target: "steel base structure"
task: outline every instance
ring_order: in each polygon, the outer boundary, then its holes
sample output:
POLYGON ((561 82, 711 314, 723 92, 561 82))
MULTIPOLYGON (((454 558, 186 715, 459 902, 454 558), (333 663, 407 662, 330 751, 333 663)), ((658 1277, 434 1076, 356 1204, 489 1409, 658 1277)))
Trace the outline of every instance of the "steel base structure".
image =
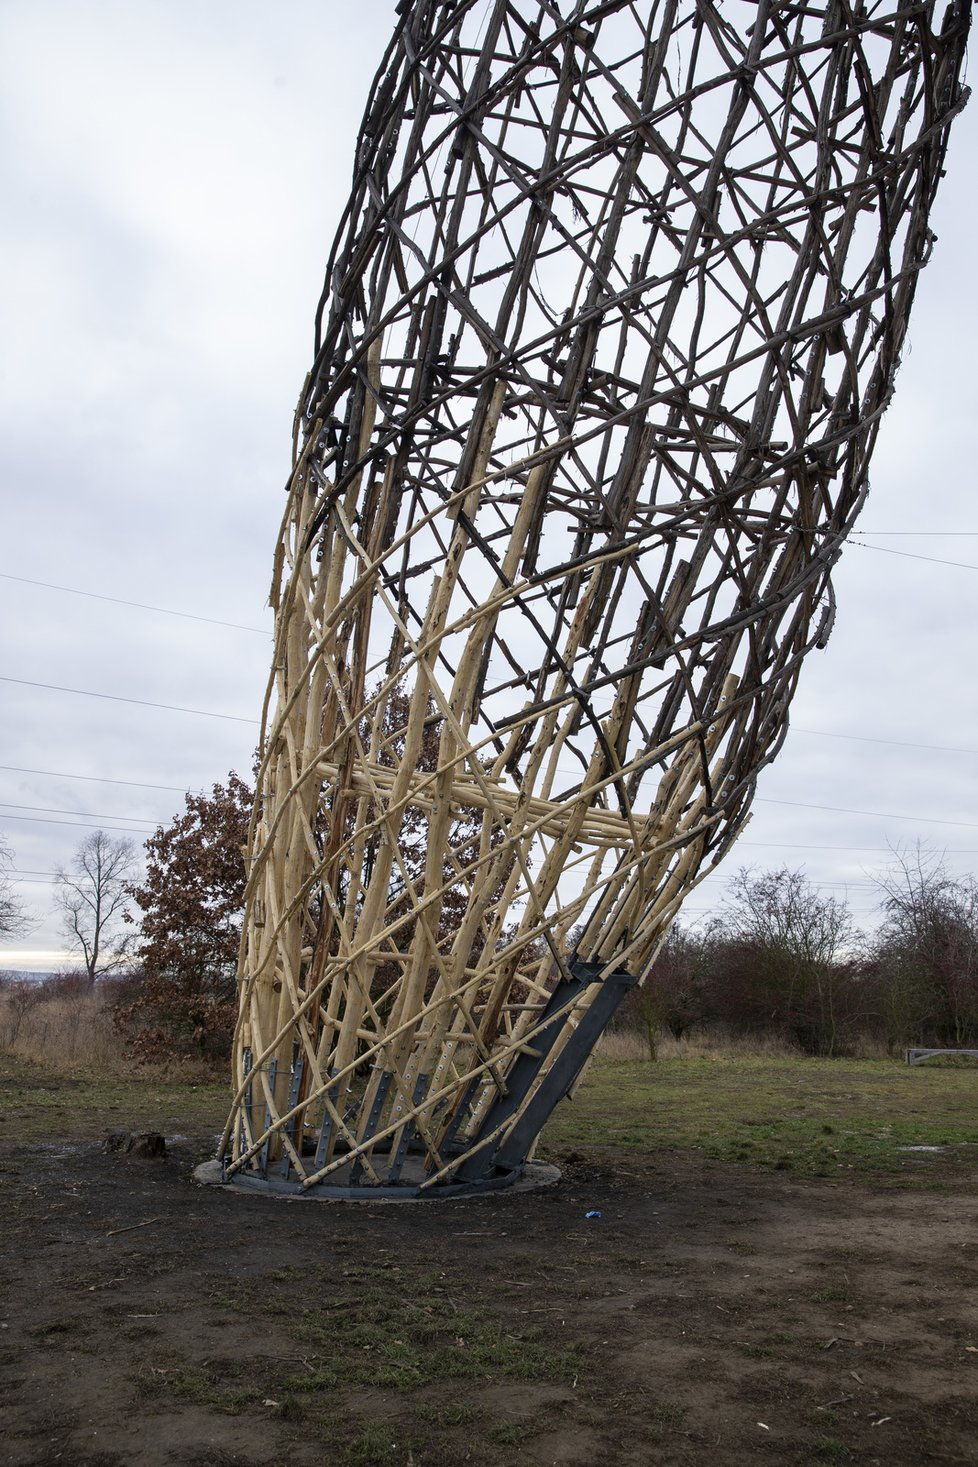
POLYGON ((228 1176, 227 1168, 216 1160, 200 1164, 193 1172, 194 1180, 203 1185, 216 1185, 247 1194, 260 1194, 291 1200, 299 1199, 324 1202, 400 1203, 466 1199, 492 1193, 533 1191, 556 1184, 561 1178, 560 1168, 537 1161, 529 1161, 518 1167, 470 1182, 450 1182, 433 1189, 427 1188, 422 1156, 416 1154, 410 1160, 413 1165, 406 1167, 398 1185, 369 1186, 344 1184, 341 1177, 331 1183, 305 1188, 300 1181, 272 1177, 262 1178, 249 1174, 228 1176))
MULTIPOLYGON (((409 1120, 394 1137, 371 1148, 372 1183, 365 1184, 363 1153, 341 1142, 333 1150, 334 1162, 325 1181, 309 1183, 292 1161, 293 1149, 313 1170, 328 1151, 330 1126, 324 1123, 318 1135, 299 1141, 294 1132, 292 1147, 280 1158, 271 1158, 271 1145, 262 1149, 252 1170, 229 1168, 230 1157, 199 1171, 199 1180, 210 1182, 235 1180, 242 1185, 288 1195, 316 1196, 332 1200, 414 1200, 439 1196, 457 1197, 556 1180, 557 1170, 527 1161, 537 1137, 555 1105, 570 1092, 623 997, 637 980, 623 971, 601 979, 600 967, 572 960, 568 979, 557 982, 539 1021, 533 1049, 526 1048, 509 1072, 506 1089, 485 1112, 476 1137, 448 1136, 443 1143, 443 1154, 460 1159, 447 1178, 431 1182, 427 1147, 409 1120), (569 1039, 564 1034, 566 1019, 580 1006, 582 1014, 569 1039), (597 985, 591 1002, 583 1003, 591 985, 597 985), (556 1058, 551 1054, 561 1037, 564 1041, 556 1058)), ((460 1132, 479 1090, 473 1084, 455 1111, 455 1132, 460 1132)), ((365 1136, 369 1139, 381 1113, 385 1094, 381 1087, 367 1123, 365 1136)), ((253 1094, 246 1093, 245 1105, 253 1107, 253 1094)))

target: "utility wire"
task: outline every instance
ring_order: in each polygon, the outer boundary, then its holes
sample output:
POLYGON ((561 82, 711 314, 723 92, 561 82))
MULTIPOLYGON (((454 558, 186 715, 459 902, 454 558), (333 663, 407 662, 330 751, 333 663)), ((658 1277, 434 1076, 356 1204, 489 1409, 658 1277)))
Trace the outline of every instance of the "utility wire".
MULTIPOLYGON (((183 794, 200 792, 203 787, 172 786, 142 781, 122 780, 104 776, 88 776, 65 771, 53 771, 28 767, 0 765, 0 772, 13 772, 87 782, 107 783, 129 788, 138 788, 183 794)), ((978 749, 938 745, 902 740, 883 739, 874 737, 807 728, 793 725, 791 732, 813 736, 940 752, 950 752, 978 756, 978 749)), ((883 849, 879 848, 845 847, 824 847, 807 847, 813 849, 883 849)), ((576 766, 561 766, 568 772, 579 772, 576 766)))
MULTIPOLYGON (((79 821, 51 820, 40 816, 3 815, 4 821, 14 820, 24 822, 53 824, 72 828, 99 829, 107 832, 128 833, 145 837, 145 830, 138 830, 131 826, 116 826, 103 824, 95 825, 89 822, 79 821)), ((116 818, 128 818, 126 817, 112 817, 116 818)))
POLYGON ((248 632, 264 636, 270 636, 270 629, 263 629, 149 604, 137 602, 71 587, 45 582, 7 573, 0 572, 0 579, 6 580, 107 602, 136 608, 176 617, 248 632))
POLYGON ((0 675, 0 681, 8 683, 96 698, 169 711, 177 711, 229 721, 252 724, 256 726, 260 720, 177 705, 171 705, 116 695, 49 684, 0 675))
POLYGON ((849 543, 881 553, 885 553, 903 558, 910 558, 931 563, 962 568, 978 570, 978 564, 972 563, 966 563, 943 559, 871 544, 855 538, 850 538, 849 543))
POLYGON ((13 804, 7 805, 0 803, 0 811, 13 810, 41 812, 47 814, 67 814, 95 819, 128 820, 132 823, 155 826, 161 822, 154 820, 148 820, 142 817, 131 817, 125 814, 101 815, 97 812, 82 812, 54 807, 40 807, 31 805, 13 804))
MULTIPOLYGON (((903 820, 921 823, 933 823, 978 829, 978 823, 949 820, 942 817, 928 817, 890 812, 869 811, 811 803, 756 796, 755 803, 768 803, 838 813, 845 813, 887 819, 903 820)), ((65 772, 20 769, 15 766, 0 766, 0 770, 41 774, 53 777, 100 782, 186 794, 187 790, 177 787, 70 774, 65 772)), ((790 842, 763 842, 743 841, 739 844, 755 847, 847 851, 881 851, 889 848, 840 845, 805 844, 790 842)), ((15 810, 30 810, 51 813, 88 814, 93 813, 56 810, 51 807, 12 804, 1 808, 15 810)), ((946 746, 938 746, 909 744, 905 746, 973 754, 977 751, 958 749, 948 750, 946 746)), ((837 735, 825 733, 826 737, 850 738, 865 742, 894 743, 898 741, 866 739, 853 735, 837 735)), ((109 815, 106 819, 129 819, 144 824, 155 824, 151 820, 123 815, 109 815)), ((970 850, 960 850, 953 854, 976 854, 970 850)), ((797 730, 798 732, 822 733, 816 730, 797 730)))
MULTIPOLYGON (((257 725, 260 720, 178 705, 171 705, 89 690, 72 688, 0 675, 0 681, 72 694, 122 702, 129 704, 257 725)), ((950 752, 978 756, 978 749, 956 746, 934 745, 920 742, 889 739, 814 729, 793 725, 793 732, 814 736, 941 752, 950 752)), ((116 780, 105 777, 76 775, 65 772, 22 768, 15 766, 0 766, 0 770, 47 775, 54 777, 86 780, 185 793, 181 788, 143 782, 116 780)))
POLYGON ((901 740, 897 740, 820 730, 791 725, 791 732, 829 738, 871 743, 890 746, 971 755, 978 755, 978 749, 955 746, 945 746, 901 740))
MULTIPOLYGON (((792 842, 762 842, 739 840, 736 848, 745 847, 765 849, 808 850, 856 853, 893 853, 891 847, 873 847, 842 845, 821 845, 792 842)), ((944 848, 944 855, 978 855, 978 848, 944 848)))
MULTIPOLYGON (((852 853, 892 854, 892 848, 888 846, 883 847, 841 844, 823 844, 795 842, 764 842, 742 839, 737 842, 738 848, 766 849, 852 853)), ((61 772, 26 770, 19 770, 12 766, 0 766, 0 770, 11 769, 20 772, 51 774, 57 773, 57 777, 84 779, 174 792, 184 794, 189 792, 180 787, 145 784, 135 782, 111 780, 98 781, 96 777, 72 775, 61 772)), ((945 848, 944 853, 948 855, 978 855, 978 848, 945 848)), ((107 819, 138 819, 140 818, 116 815, 101 817, 107 819)), ((46 807, 11 806, 2 808, 19 809, 41 809, 46 807)), ((811 805, 805 808, 830 810, 836 807, 811 805)), ((893 816, 892 818, 913 819, 918 817, 893 816)), ((773 803, 792 803, 784 801, 769 801, 773 803)), ((853 811, 847 813, 873 813, 853 811)), ((919 817, 923 821, 929 817, 919 817)))
POLYGON ((0 771, 15 772, 91 782, 108 783, 129 787, 149 789, 184 794, 189 792, 186 788, 96 776, 88 776, 58 771, 52 771, 14 766, 0 766, 0 771))
POLYGON ((907 537, 911 538, 922 537, 957 538, 978 538, 978 530, 974 531, 960 530, 938 531, 929 530, 925 531, 919 530, 909 531, 877 530, 860 528, 854 531, 855 534, 877 537, 907 537))
MULTIPOLYGON (((135 608, 175 617, 247 632, 257 635, 270 636, 270 630, 148 603, 144 603, 68 586, 0 571, 0 579, 82 597, 135 608)), ((927 530, 900 531, 865 529, 853 530, 852 536, 877 538, 888 537, 919 538, 978 538, 978 531, 956 530, 941 531, 927 530)), ((960 563, 947 561, 935 562, 956 565, 960 563)), ((864 548, 884 548, 865 545, 864 548)), ((854 539, 850 543, 864 543, 854 539)), ((908 552, 889 551, 896 554, 908 552)), ((914 557, 924 559, 930 557, 914 557)))
POLYGON ((939 817, 929 817, 853 809, 846 807, 835 807, 809 803, 758 796, 755 802, 810 809, 878 818, 908 821, 919 823, 932 823, 978 829, 978 822, 968 822, 944 819, 939 817))

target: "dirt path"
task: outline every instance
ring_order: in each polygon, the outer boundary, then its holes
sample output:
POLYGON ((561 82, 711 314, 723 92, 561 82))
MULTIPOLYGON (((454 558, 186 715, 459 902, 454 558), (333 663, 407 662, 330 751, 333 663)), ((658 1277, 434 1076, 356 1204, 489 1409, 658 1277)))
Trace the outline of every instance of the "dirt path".
POLYGON ((424 1206, 311 1205, 237 1196, 192 1184, 190 1166, 208 1152, 208 1136, 173 1143, 165 1163, 106 1152, 96 1139, 75 1147, 0 1151, 3 1197, 0 1263, 0 1463, 74 1467, 351 1464, 451 1467, 461 1464, 800 1464, 971 1464, 978 1450, 975 1186, 929 1187, 899 1191, 786 1179, 778 1173, 663 1157, 623 1169, 607 1153, 564 1159, 564 1180, 550 1191, 424 1206))

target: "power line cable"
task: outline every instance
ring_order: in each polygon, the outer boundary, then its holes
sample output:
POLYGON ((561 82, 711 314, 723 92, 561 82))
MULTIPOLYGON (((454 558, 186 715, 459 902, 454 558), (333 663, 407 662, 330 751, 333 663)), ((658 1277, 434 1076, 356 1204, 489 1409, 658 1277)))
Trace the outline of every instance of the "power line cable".
MULTIPOLYGON (((811 850, 856 853, 855 852, 893 854, 891 847, 870 847, 858 846, 809 844, 793 842, 760 842, 741 840, 737 842, 737 848, 744 847, 795 850, 811 850)), ((978 855, 978 848, 944 848, 944 855, 978 855)))
POLYGON ((852 532, 857 535, 866 535, 876 537, 906 537, 910 538, 921 537, 956 538, 978 538, 978 531, 957 530, 939 531, 930 530, 924 531, 920 530, 906 531, 879 530, 859 528, 852 532))
POLYGON ((128 820, 133 823, 154 826, 160 824, 158 820, 147 819, 143 817, 132 817, 126 814, 101 815, 97 812, 82 812, 55 807, 40 807, 31 805, 15 804, 4 804, 0 801, 0 818, 3 818, 3 812, 10 810, 31 811, 49 814, 65 814, 96 819, 123 820, 128 820))
POLYGON ((259 720, 245 717, 177 705, 171 705, 117 695, 50 684, 0 675, 0 681, 8 683, 106 700, 121 702, 138 706, 192 714, 223 720, 258 725, 259 720))
MULTIPOLYGON (((756 803, 766 803, 831 812, 924 823, 933 823, 978 829, 978 823, 949 820, 942 817, 930 817, 864 810, 756 796, 756 803)), ((889 847, 878 847, 790 842, 768 842, 740 841, 741 845, 756 848, 802 849, 853 852, 885 852, 889 847)), ((15 766, 0 766, 0 770, 44 774, 53 777, 88 780, 185 794, 189 791, 179 787, 108 779, 102 780, 98 777, 74 775, 63 772, 20 769, 15 766)), ((0 809, 43 811, 47 813, 91 814, 95 812, 79 812, 11 803, 7 805, 0 804, 0 809)), ((104 819, 129 820, 149 826, 160 822, 121 814, 103 816, 104 819)), ((974 849, 953 849, 947 854, 978 854, 974 849)), ((915 747, 939 748, 943 746, 909 746, 915 747)), ((837 735, 841 738, 857 736, 837 735)), ((887 741, 866 740, 873 742, 891 742, 887 741)))
POLYGON ((919 823, 932 823, 978 829, 978 822, 968 822, 944 819, 939 817, 929 817, 853 809, 846 807, 837 807, 757 796, 756 802, 839 813, 844 813, 877 818, 909 821, 919 823))
MULTIPOLYGON (((714 915, 716 910, 711 907, 689 907, 683 906, 679 916, 691 916, 714 915)), ((849 915, 857 918, 875 916, 880 915, 880 908, 866 908, 862 909, 848 908, 849 915)))
MULTIPOLYGON (((11 582, 102 601, 225 628, 238 630, 267 637, 271 635, 271 628, 259 628, 223 619, 94 592, 81 588, 62 585, 0 571, 0 578, 11 582)), ((888 553, 960 567, 978 569, 975 565, 934 558, 867 544, 865 538, 899 537, 978 538, 978 531, 953 530, 949 531, 904 531, 855 529, 851 534, 850 542, 888 553)))
MULTIPOLYGON (((171 705, 89 690, 72 688, 0 675, 0 680, 8 683, 127 703, 133 705, 180 712, 257 725, 260 720, 178 705, 171 705)), ((869 736, 814 729, 793 725, 793 731, 807 735, 940 752, 949 752, 978 756, 978 749, 959 746, 935 745, 913 741, 885 739, 869 736)), ((77 775, 66 772, 23 768, 16 766, 0 766, 0 770, 47 775, 54 777, 86 780, 184 793, 182 788, 143 782, 117 780, 106 777, 77 775)))
POLYGON ((158 613, 266 636, 270 635, 270 629, 262 629, 219 619, 185 612, 174 609, 119 598, 53 583, 49 583, 7 573, 0 572, 0 579, 57 591, 158 613))
POLYGON ((144 837, 146 833, 145 829, 138 830, 131 826, 117 826, 102 824, 95 825, 90 822, 78 821, 51 820, 40 816, 11 815, 2 816, 4 821, 12 821, 53 824, 73 828, 78 828, 102 830, 108 833, 128 833, 144 837))
POLYGON ((828 738, 864 742, 889 746, 917 749, 938 752, 949 752, 968 755, 978 755, 978 749, 955 746, 943 746, 902 740, 884 739, 873 736, 866 736, 813 729, 792 725, 791 732, 828 738))
POLYGON ((23 773, 90 782, 106 783, 124 786, 185 794, 189 792, 187 788, 142 782, 115 779, 107 777, 73 774, 62 771, 52 771, 14 766, 0 766, 0 771, 23 773))
POLYGON ((978 570, 978 564, 960 562, 913 553, 876 545, 872 545, 859 539, 851 538, 849 543, 881 553, 885 553, 903 558, 910 558, 936 564, 978 570))
MULTIPOLYGON (((91 776, 65 771, 54 771, 29 767, 0 765, 0 771, 21 773, 88 782, 106 783, 131 788, 138 788, 183 794, 200 792, 204 787, 190 786, 172 786, 144 781, 122 780, 105 776, 91 776)), ((955 746, 934 745, 915 741, 885 739, 869 736, 814 729, 792 724, 792 732, 804 735, 917 749, 936 752, 951 752, 967 755, 978 756, 978 749, 955 746)), ((839 846, 810 846, 803 848, 848 850, 884 848, 874 848, 839 846)), ((566 771, 571 771, 571 766, 563 766, 566 771)), ((741 844, 757 844, 749 841, 741 844)), ((579 772, 575 766, 572 772, 579 772)))

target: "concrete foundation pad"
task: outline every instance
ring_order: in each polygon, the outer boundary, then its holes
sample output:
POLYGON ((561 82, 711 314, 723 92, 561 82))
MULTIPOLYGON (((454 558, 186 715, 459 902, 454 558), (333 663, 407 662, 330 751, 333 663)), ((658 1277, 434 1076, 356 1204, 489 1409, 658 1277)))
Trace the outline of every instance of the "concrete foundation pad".
POLYGON ((561 1179, 560 1169, 544 1162, 530 1162, 502 1177, 467 1183, 448 1183, 422 1192, 416 1185, 379 1187, 359 1186, 330 1186, 322 1184, 306 1189, 294 1181, 234 1177, 225 1180, 222 1163, 215 1159, 199 1164, 192 1175, 198 1184, 220 1186, 231 1192, 252 1196, 268 1196, 279 1200, 384 1204, 422 1203, 482 1196, 495 1192, 527 1192, 553 1185, 561 1179))

